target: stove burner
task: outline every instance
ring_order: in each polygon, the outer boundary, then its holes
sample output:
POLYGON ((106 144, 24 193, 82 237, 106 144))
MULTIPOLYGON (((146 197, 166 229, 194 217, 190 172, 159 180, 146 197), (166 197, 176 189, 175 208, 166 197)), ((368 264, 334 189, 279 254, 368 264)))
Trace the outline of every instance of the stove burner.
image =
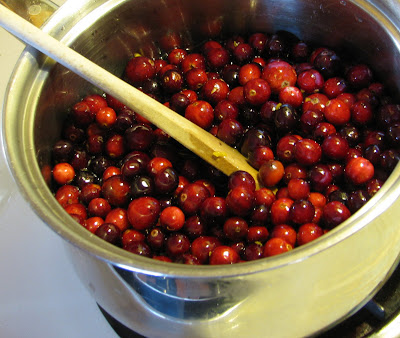
MULTIPOLYGON (((373 300, 367 303, 364 307, 351 317, 329 330, 317 336, 319 338, 360 338, 373 337, 375 334, 381 337, 392 338, 400 336, 400 326, 396 323, 400 322, 400 266, 394 272, 390 278, 376 295, 373 300)), ((126 327, 108 313, 99 305, 101 312, 119 337, 124 338, 146 338, 126 327)))

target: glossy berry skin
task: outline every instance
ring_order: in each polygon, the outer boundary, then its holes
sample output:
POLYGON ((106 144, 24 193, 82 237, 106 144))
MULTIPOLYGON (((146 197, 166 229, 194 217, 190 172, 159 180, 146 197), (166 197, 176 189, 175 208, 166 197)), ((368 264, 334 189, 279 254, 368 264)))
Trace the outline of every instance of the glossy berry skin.
POLYGON ((267 81, 270 86, 272 93, 279 93, 284 87, 289 86, 294 86, 297 80, 297 76, 296 72, 292 66, 288 63, 284 61, 270 61, 262 71, 262 78, 267 81))
POLYGON ((139 242, 143 242, 145 239, 145 235, 141 232, 136 230, 130 229, 126 229, 122 234, 122 246, 124 247, 130 243, 131 242, 135 241, 139 242))
POLYGON ((201 206, 200 215, 203 222, 209 226, 216 226, 223 223, 226 218, 228 214, 225 198, 216 196, 211 196, 204 200, 201 206))
POLYGON ((76 186, 72 185, 64 185, 59 188, 58 188, 56 194, 55 192, 55 197, 62 207, 64 207, 68 205, 68 204, 79 203, 80 197, 80 192, 78 188, 76 186))
POLYGON ((229 176, 228 186, 230 190, 238 186, 244 186, 249 189, 253 191, 257 190, 256 189, 256 183, 254 179, 248 172, 239 170, 233 173, 229 176))
POLYGON ((350 121, 351 116, 351 112, 349 106, 339 99, 332 99, 327 102, 324 110, 324 114, 325 118, 328 122, 333 124, 335 126, 340 126, 345 124, 350 121))
POLYGON ((210 193, 206 187, 200 184, 196 183, 192 183, 185 185, 178 198, 178 203, 180 207, 186 215, 192 215, 199 211, 202 204, 209 196, 210 198, 210 193))
POLYGON ((271 238, 281 238, 293 247, 295 246, 297 238, 297 234, 295 229, 291 226, 286 224, 281 224, 274 226, 274 227, 271 232, 271 238))
POLYGON ((286 87, 282 89, 279 93, 279 101, 284 104, 288 104, 295 108, 296 108, 301 106, 303 102, 303 95, 300 89, 296 87, 292 86, 286 86, 286 87))
POLYGON ((308 223, 312 221, 314 217, 315 211, 315 209, 311 202, 307 200, 302 199, 300 200, 295 200, 291 206, 290 208, 289 215, 290 220, 295 224, 299 224, 297 225, 308 223))
POLYGON ((366 159, 362 157, 358 157, 350 160, 347 164, 345 168, 345 175, 349 180, 352 183, 356 185, 360 185, 365 183, 371 179, 374 175, 374 167, 371 162, 366 159))
POLYGON ((300 74, 299 75, 297 79, 297 83, 300 89, 301 89, 306 93, 312 93, 318 91, 323 88, 324 84, 324 79, 322 75, 315 69, 311 69, 305 71, 300 74))
POLYGON ((303 179, 297 178, 292 178, 288 183, 288 185, 287 185, 289 197, 294 200, 305 199, 309 198, 310 192, 310 186, 309 182, 303 179))
POLYGON ((186 235, 179 233, 172 233, 167 239, 166 243, 166 247, 168 255, 174 258, 182 255, 186 253, 190 250, 190 241, 186 235))
POLYGON ((223 226, 223 229, 225 234, 227 238, 233 241, 239 241, 247 237, 248 231, 248 225, 246 221, 242 218, 238 217, 231 217, 226 220, 223 226))
POLYGON ((52 172, 54 180, 59 184, 62 185, 71 183, 75 177, 75 170, 69 163, 63 162, 55 165, 52 172))
POLYGON ((133 241, 124 246, 124 249, 134 254, 135 254, 146 257, 152 257, 152 252, 149 246, 143 241, 133 241))
POLYGON ((102 196, 112 205, 118 207, 123 206, 127 204, 129 200, 130 187, 129 183, 120 176, 112 176, 104 182, 101 188, 102 196))
POLYGON ((272 187, 279 183, 283 177, 284 175, 284 168, 283 164, 279 161, 275 160, 270 160, 262 164, 259 170, 259 177, 262 183, 265 187, 272 187))
POLYGON ((290 222, 290 209, 293 204, 293 200, 289 198, 278 198, 277 200, 272 203, 270 211, 272 224, 276 225, 285 224, 289 224, 290 222))
POLYGON ((331 229, 337 226, 343 222, 351 216, 351 214, 349 210, 343 203, 337 201, 333 201, 326 204, 323 209, 323 221, 325 226, 329 229, 331 229))
POLYGON ((160 205, 158 200, 152 197, 146 196, 133 200, 129 205, 127 211, 127 216, 130 223, 134 229, 139 230, 143 230, 151 227, 157 222, 159 215, 161 211, 160 205))
POLYGON ((212 252, 210 256, 209 264, 212 265, 233 264, 237 263, 240 261, 240 257, 236 251, 230 247, 228 246, 221 245, 221 246, 216 247, 212 252))
POLYGON ((203 264, 204 264, 208 263, 210 255, 212 252, 216 247, 221 245, 221 243, 216 237, 210 236, 200 236, 193 240, 193 241, 191 245, 191 253, 203 264))
POLYGON ((183 226, 185 222, 185 216, 181 209, 177 207, 173 206, 165 208, 161 211, 160 218, 160 225, 170 231, 176 231, 180 230, 183 226))
POLYGON ((118 227, 111 223, 104 223, 95 231, 95 235, 110 243, 115 245, 119 245, 121 241, 121 231, 118 227))
POLYGON ((270 98, 271 90, 269 84, 264 80, 260 78, 256 78, 248 81, 244 86, 244 96, 247 103, 254 106, 260 106, 266 102, 270 98))
POLYGON ((294 147, 294 156, 297 162, 303 165, 307 166, 312 165, 316 163, 320 160, 322 153, 322 149, 318 143, 311 139, 302 139, 297 141, 294 147))
POLYGON ((283 239, 278 237, 274 237, 276 238, 272 238, 265 243, 263 255, 265 257, 269 257, 281 254, 289 251, 293 249, 293 247, 283 239))
POLYGON ((332 160, 341 160, 345 158, 349 149, 349 146, 347 140, 343 137, 337 134, 331 134, 326 137, 323 142, 321 146, 323 154, 332 160))
POLYGON ((226 82, 221 79, 210 79, 203 85, 202 90, 202 96, 204 100, 212 104, 212 105, 216 105, 219 102, 226 99, 229 91, 229 87, 226 83, 226 82))
POLYGON ((211 126, 214 119, 214 114, 213 107, 206 101, 200 100, 191 104, 186 108, 185 113, 186 118, 200 127, 204 129, 209 129, 211 126))
POLYGON ((303 245, 308 243, 318 238, 323 235, 323 231, 321 227, 314 223, 307 223, 302 225, 301 225, 298 231, 297 236, 297 244, 299 245, 303 245))
POLYGON ((269 236, 269 232, 266 226, 253 226, 255 225, 248 227, 247 235, 247 239, 246 237, 247 242, 251 243, 252 242, 258 242, 263 243, 267 240, 269 236))
POLYGON ((244 186, 238 186, 230 190, 226 198, 226 204, 229 211, 235 215, 240 216, 244 216, 249 214, 251 210, 254 205, 254 191, 244 186))
POLYGON ((140 85, 145 82, 145 80, 151 79, 155 76, 155 72, 154 63, 148 58, 139 56, 141 57, 136 57, 130 60, 127 65, 125 71, 128 78, 131 83, 135 85, 140 85))

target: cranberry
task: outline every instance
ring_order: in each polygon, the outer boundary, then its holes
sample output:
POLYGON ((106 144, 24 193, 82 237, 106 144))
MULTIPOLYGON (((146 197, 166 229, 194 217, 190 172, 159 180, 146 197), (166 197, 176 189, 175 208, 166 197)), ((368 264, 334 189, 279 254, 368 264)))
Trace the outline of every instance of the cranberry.
POLYGON ((213 196, 205 199, 201 206, 200 214, 201 216, 201 220, 205 222, 209 226, 215 226, 222 223, 225 219, 228 213, 225 199, 221 197, 213 196))
MULTIPOLYGON (((104 219, 100 217, 96 216, 92 217, 90 217, 84 220, 83 219, 83 223, 81 223, 87 230, 94 234, 100 226, 104 223, 104 219)), ((82 219, 82 217, 80 217, 76 214, 71 214, 72 217, 78 217, 78 219, 82 219)))
POLYGON ((319 93, 315 93, 310 95, 305 98, 302 107, 303 112, 310 111, 308 110, 319 112, 324 112, 326 105, 329 100, 327 96, 323 94, 319 93))
POLYGON ((220 245, 215 248, 212 252, 209 261, 210 265, 232 264, 237 263, 239 262, 240 258, 238 254, 235 250, 228 246, 220 245))
POLYGON ((246 102, 250 104, 250 105, 259 106, 265 103, 269 98, 271 94, 271 90, 269 84, 264 80, 260 78, 255 78, 257 79, 252 79, 247 82, 244 86, 244 95, 246 102))
POLYGON ((174 93, 179 92, 182 88, 184 80, 183 75, 178 70, 174 69, 169 69, 162 75, 161 80, 161 84, 164 90, 170 93, 174 93))
POLYGON ((294 156, 297 162, 303 165, 312 165, 317 163, 320 159, 322 154, 322 150, 319 144, 313 140, 309 139, 302 139, 297 141, 294 147, 294 156))
POLYGON ((64 207, 69 204, 78 203, 79 203, 80 197, 80 192, 78 188, 76 186, 72 185, 64 185, 60 187, 56 190, 55 196, 56 200, 60 203, 60 205, 64 207))
POLYGON ((271 234, 271 238, 281 238, 293 247, 295 247, 297 234, 294 228, 286 224, 280 224, 275 226, 272 230, 271 234))
POLYGON ((202 95, 204 100, 212 104, 212 105, 216 105, 219 102, 226 99, 229 91, 229 87, 226 83, 226 82, 221 79, 210 79, 203 85, 202 90, 202 95))
POLYGON ((316 191, 317 192, 322 192, 332 183, 333 177, 332 179, 332 174, 328 166, 323 164, 318 164, 310 168, 308 175, 311 185, 312 189, 316 191))
POLYGON ((204 129, 209 129, 211 126, 214 119, 214 112, 211 104, 206 101, 199 100, 189 105, 188 106, 185 111, 185 117, 192 122, 204 129))
POLYGON ((155 138, 152 128, 146 125, 137 124, 129 128, 125 131, 124 136, 125 143, 129 151, 135 150, 142 151, 149 149, 154 142, 155 138))
POLYGON ((286 86, 286 87, 282 89, 279 93, 279 101, 284 104, 287 104, 295 108, 297 108, 301 106, 303 102, 303 94, 299 88, 292 86, 286 86))
POLYGON ((350 182, 356 185, 360 185, 365 183, 369 180, 374 176, 374 167, 371 162, 366 159, 362 157, 358 157, 350 160, 347 164, 345 168, 345 173, 346 177, 350 180, 350 182))
POLYGON ((305 71, 300 74, 299 75, 297 79, 297 83, 301 90, 302 90, 307 93, 311 93, 319 91, 324 85, 324 79, 322 75, 315 69, 310 69, 305 71))
POLYGON ((103 198, 99 197, 91 200, 88 205, 88 211, 89 215, 100 217, 104 219, 105 219, 108 214, 111 210, 111 206, 107 200, 103 198))
POLYGON ((224 48, 223 47, 219 48, 215 48, 209 49, 207 53, 206 54, 206 60, 211 69, 217 70, 222 68, 228 64, 230 60, 230 56, 228 51, 224 48))
POLYGON ((255 63, 249 63, 240 67, 238 74, 238 81, 241 86, 245 86, 245 84, 251 80, 257 79, 261 78, 262 73, 261 69, 259 65, 255 63))
POLYGON ((143 230, 149 228, 154 225, 157 221, 161 210, 159 201, 152 197, 146 196, 133 200, 129 205, 127 211, 127 216, 130 223, 134 229, 139 230, 143 230))
POLYGON ((355 190, 349 194, 347 202, 347 205, 350 211, 350 212, 354 213, 367 203, 370 197, 370 195, 364 190, 355 190))
POLYGON ((349 147, 347 140, 343 137, 337 134, 331 134, 326 137, 323 142, 321 146, 323 154, 329 158, 333 160, 340 160, 344 159, 347 154, 349 147))
POLYGON ((225 143, 233 147, 237 146, 240 142, 242 138, 244 133, 244 129, 242 125, 239 121, 236 120, 231 118, 226 118, 228 119, 225 119, 219 124, 217 132, 217 137, 225 143))
POLYGON ((292 222, 296 224, 303 224, 311 222, 313 220, 315 212, 315 209, 313 205, 310 201, 302 199, 299 199, 294 201, 290 208, 289 217, 292 222))
POLYGON ((115 245, 119 245, 121 241, 121 231, 118 227, 111 223, 104 223, 95 231, 95 235, 110 243, 115 245))
POLYGON ((277 200, 272 203, 270 212, 271 214, 271 220, 274 225, 284 224, 288 224, 290 220, 290 209, 294 201, 292 199, 288 198, 278 198, 277 200))
MULTIPOLYGON (((154 227, 154 228, 150 230, 146 237, 148 243, 150 247, 154 250, 163 250, 165 246, 166 241, 166 237, 162 229, 158 227, 154 227)), ((141 232, 138 233, 142 235, 143 236, 141 232)), ((131 230, 132 232, 136 230, 131 230)))
POLYGON ((292 178, 288 183, 288 185, 287 185, 289 197, 294 200, 305 199, 309 197, 310 193, 310 185, 306 180, 298 178, 292 178))
POLYGON ((335 227, 343 222, 348 218, 352 215, 351 214, 349 210, 343 203, 337 201, 333 201, 326 204, 323 209, 323 219, 325 226, 329 229, 331 229, 335 227))
POLYGON ((259 170, 259 177, 263 185, 267 187, 272 187, 279 183, 283 177, 284 175, 284 167, 282 163, 280 161, 276 160, 270 160, 262 164, 259 170))
POLYGON ((323 235, 323 231, 321 227, 320 227, 316 224, 312 223, 308 223, 300 226, 297 236, 297 241, 298 245, 303 245, 308 243, 314 240, 323 235))
POLYGON ((221 71, 221 76, 224 81, 231 87, 235 87, 239 85, 239 74, 240 68, 238 65, 232 64, 227 64, 221 71))
POLYGON ((154 183, 153 179, 151 177, 144 175, 138 175, 137 177, 136 175, 130 185, 130 191, 131 197, 135 199, 136 198, 145 196, 150 195, 152 195, 155 190, 154 183))
POLYGON ((131 241, 133 242, 129 242, 125 247, 124 245, 124 249, 134 254, 135 254, 146 257, 152 257, 152 252, 150 248, 145 242, 139 241, 131 241))
POLYGON ((245 247, 243 256, 246 261, 250 261, 262 258, 264 249, 262 244, 257 242, 256 242, 248 244, 246 247, 245 247))
POLYGON ((254 179, 248 172, 244 171, 236 171, 229 176, 228 186, 230 190, 231 190, 238 186, 244 186, 249 189, 253 191, 257 190, 256 189, 256 184, 254 179))
POLYGON ((267 228, 264 226, 253 226, 255 225, 248 227, 247 235, 247 239, 246 237, 247 242, 258 242, 263 243, 267 240, 269 236, 269 232, 267 228))
POLYGON ((166 248, 169 255, 173 257, 177 257, 186 253, 190 250, 190 241, 186 235, 179 233, 173 233, 167 238, 166 243, 166 248))
POLYGON ((274 237, 276 238, 272 238, 265 243, 263 255, 264 257, 268 257, 278 255, 289 251, 293 249, 293 247, 283 239, 278 237, 274 237))
POLYGON ((288 163, 293 162, 294 158, 294 146, 295 144, 298 140, 298 138, 292 135, 287 135, 281 138, 280 138, 277 144, 276 151, 276 155, 278 159, 284 163, 288 163))
POLYGON ((63 163, 59 163, 54 166, 52 172, 54 180, 60 185, 67 184, 71 183, 75 177, 75 171, 73 167, 68 163, 66 162, 61 162, 63 163))
POLYGON ((251 166, 256 169, 260 169, 263 163, 267 162, 274 159, 274 155, 272 150, 270 147, 264 146, 260 146, 256 148, 251 153, 250 151, 248 161, 251 166))
POLYGON ((160 214, 160 225, 170 231, 175 231, 180 230, 183 226, 185 222, 185 216, 182 210, 177 207, 173 206, 171 206, 162 210, 160 214))
POLYGON ((284 87, 289 86, 295 86, 297 79, 297 75, 293 67, 288 63, 284 61, 272 61, 266 65, 262 72, 262 78, 267 81, 270 86, 272 93, 279 93, 284 87))
POLYGON ((347 84, 343 78, 339 77, 334 77, 327 79, 323 86, 323 93, 330 99, 336 98, 347 90, 347 84))
POLYGON ((366 65, 362 64, 358 64, 358 65, 353 66, 347 71, 346 76, 348 82, 351 86, 355 88, 359 88, 366 87, 371 84, 373 76, 371 69, 366 65))
POLYGON ((171 193, 177 189, 179 182, 179 176, 177 172, 173 168, 167 167, 161 171, 156 174, 154 178, 154 183, 155 191, 159 194, 166 194, 171 193))
POLYGON ((230 190, 226 198, 226 205, 229 211, 235 215, 240 216, 244 216, 249 214, 254 204, 254 191, 245 186, 238 186, 230 190))
POLYGON ((123 206, 127 204, 129 200, 130 186, 128 182, 124 180, 121 176, 112 176, 104 182, 101 188, 101 192, 104 197, 111 205, 119 207, 123 206))
POLYGON ((209 191, 203 185, 195 183, 191 183, 186 185, 183 189, 178 198, 178 203, 180 207, 185 213, 185 214, 190 215, 194 214, 199 211, 202 204, 206 198, 210 197, 209 191))
POLYGON ((135 85, 140 85, 147 80, 154 77, 155 73, 154 62, 148 58, 142 56, 138 56, 130 60, 127 65, 125 71, 128 78, 131 83, 135 85))
POLYGON ((70 161, 72 157, 74 152, 74 148, 71 142, 67 140, 58 140, 53 147, 52 152, 53 157, 54 159, 57 163, 62 162, 68 162, 70 161))

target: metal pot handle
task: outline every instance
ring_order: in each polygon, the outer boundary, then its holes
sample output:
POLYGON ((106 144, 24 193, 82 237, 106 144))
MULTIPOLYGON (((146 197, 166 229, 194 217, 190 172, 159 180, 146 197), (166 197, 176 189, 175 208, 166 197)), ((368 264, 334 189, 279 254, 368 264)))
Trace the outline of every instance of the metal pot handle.
POLYGON ((41 27, 47 20, 59 7, 59 5, 52 1, 48 0, 0 0, 0 3, 33 24, 38 27, 41 27))

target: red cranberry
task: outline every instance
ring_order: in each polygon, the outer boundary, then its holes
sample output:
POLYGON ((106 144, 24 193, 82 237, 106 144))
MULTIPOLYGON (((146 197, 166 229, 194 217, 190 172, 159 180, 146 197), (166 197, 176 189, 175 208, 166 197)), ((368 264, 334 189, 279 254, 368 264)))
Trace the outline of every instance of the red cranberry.
POLYGON ((259 176, 261 181, 264 186, 268 187, 272 187, 279 183, 283 177, 284 175, 284 168, 283 164, 279 161, 275 160, 270 160, 262 164, 259 170, 259 176))
POLYGON ((189 105, 188 106, 185 111, 185 117, 192 122, 204 129, 209 129, 211 126, 214 119, 214 112, 212 106, 206 101, 199 100, 189 105))
POLYGON ((166 243, 166 247, 167 251, 170 256, 175 257, 182 255, 190 250, 190 241, 186 235, 179 233, 172 233, 167 239, 166 243))
POLYGON ((115 245, 119 245, 121 241, 121 231, 118 227, 111 223, 104 223, 95 231, 95 235, 110 243, 115 245))
POLYGON ((153 78, 155 74, 154 62, 148 58, 141 56, 133 58, 129 61, 126 67, 125 71, 128 78, 131 83, 135 85, 140 85, 146 80, 153 78))
POLYGON ((283 239, 278 237, 274 237, 276 238, 272 238, 265 243, 263 255, 265 257, 269 257, 281 254, 289 251, 293 249, 293 247, 283 239))
POLYGON ((277 200, 272 203, 270 212, 271 214, 271 222, 275 225, 284 224, 288 224, 290 220, 290 209, 294 201, 292 199, 288 198, 278 198, 277 200))
POLYGON ((68 163, 66 162, 56 164, 53 168, 53 172, 52 170, 54 180, 59 184, 62 185, 71 183, 75 177, 75 171, 73 167, 68 163))
POLYGON ((371 162, 366 159, 362 157, 358 157, 350 160, 347 164, 345 168, 345 173, 346 177, 350 180, 350 182, 356 185, 360 185, 365 183, 369 180, 374 176, 374 167, 371 162))
POLYGON ((217 246, 212 252, 210 256, 210 260, 209 261, 210 265, 232 264, 237 263, 239 262, 240 258, 240 257, 235 250, 228 246, 220 245, 222 246, 217 246))
POLYGON ((316 224, 312 223, 308 223, 300 226, 297 236, 297 241, 298 245, 303 245, 308 243, 323 235, 323 231, 321 227, 320 227, 316 224))
POLYGON ((262 78, 267 81, 270 86, 272 93, 279 93, 284 87, 289 86, 295 86, 297 79, 297 75, 293 67, 288 63, 284 61, 272 61, 267 64, 262 73, 262 78))
POLYGON ((223 228, 225 235, 227 238, 233 241, 238 241, 247 237, 248 229, 248 225, 246 221, 242 218, 238 217, 232 217, 227 219, 224 223, 223 228))
POLYGON ((303 165, 312 165, 318 162, 321 158, 322 152, 320 145, 313 140, 309 139, 302 139, 297 141, 294 147, 294 156, 297 162, 303 165))
POLYGON ((192 183, 185 186, 180 194, 178 198, 178 203, 180 207, 186 214, 190 215, 194 214, 199 211, 202 204, 206 198, 210 197, 209 191, 201 184, 192 183))
POLYGON ((280 224, 275 226, 272 230, 271 234, 271 238, 281 238, 293 247, 295 246, 296 242, 297 234, 293 227, 290 226, 286 224, 280 224))
POLYGON ((119 207, 123 206, 127 204, 129 200, 130 186, 128 182, 124 180, 121 176, 112 176, 103 183, 101 190, 103 196, 111 205, 119 207))
POLYGON ((245 186, 238 186, 230 190, 226 198, 226 204, 229 211, 235 215, 240 216, 244 216, 249 214, 254 204, 254 191, 245 186))
POLYGON ((135 254, 146 257, 152 257, 152 252, 150 248, 145 242, 139 241, 133 241, 124 246, 124 249, 134 254, 135 254))
POLYGON ((127 216, 130 223, 134 229, 139 230, 143 230, 149 228, 154 225, 157 221, 161 210, 159 201, 152 197, 146 196, 133 200, 129 205, 127 211, 127 216))

